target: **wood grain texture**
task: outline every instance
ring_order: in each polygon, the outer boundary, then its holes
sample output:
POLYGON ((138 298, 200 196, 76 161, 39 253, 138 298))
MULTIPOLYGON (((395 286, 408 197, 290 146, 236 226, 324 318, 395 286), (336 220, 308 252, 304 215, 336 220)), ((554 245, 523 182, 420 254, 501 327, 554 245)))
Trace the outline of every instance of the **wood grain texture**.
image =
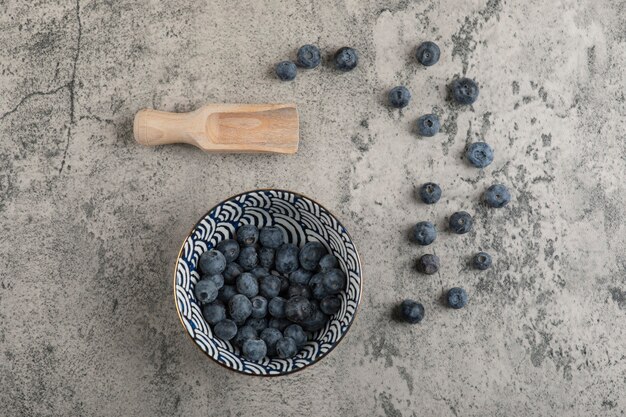
POLYGON ((211 104, 189 113, 175 113, 146 109, 137 112, 134 122, 134 137, 137 142, 149 146, 179 143, 184 143, 196 146, 208 152, 266 152, 291 154, 297 152, 299 140, 299 119, 296 106, 292 104, 211 104))

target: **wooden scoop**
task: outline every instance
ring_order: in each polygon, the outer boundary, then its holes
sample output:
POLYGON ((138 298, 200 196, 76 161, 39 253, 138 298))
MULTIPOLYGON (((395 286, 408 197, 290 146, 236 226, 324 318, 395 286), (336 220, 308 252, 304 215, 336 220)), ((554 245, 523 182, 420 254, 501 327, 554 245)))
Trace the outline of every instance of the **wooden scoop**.
POLYGON ((135 140, 142 145, 158 145, 178 143, 187 143, 198 147, 208 152, 267 152, 291 154, 297 152, 299 139, 299 121, 297 109, 294 104, 210 104, 188 113, 174 113, 145 109, 141 110, 135 115, 133 128, 135 140))

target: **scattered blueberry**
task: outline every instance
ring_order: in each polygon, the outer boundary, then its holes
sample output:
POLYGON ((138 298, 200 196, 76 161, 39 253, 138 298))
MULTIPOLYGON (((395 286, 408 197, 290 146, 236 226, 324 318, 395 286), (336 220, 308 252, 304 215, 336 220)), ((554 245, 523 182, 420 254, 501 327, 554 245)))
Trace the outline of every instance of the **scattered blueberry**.
POLYGON ((237 346, 241 348, 244 342, 249 339, 253 339, 257 337, 257 331, 249 325, 245 325, 241 327, 240 326, 232 342, 237 346))
POLYGON ((237 276, 238 276, 245 271, 244 270, 238 263, 233 262, 228 264, 227 264, 226 268, 223 272, 223 276, 226 284, 232 284, 234 283, 237 276))
POLYGON ((501 208, 507 205, 511 201, 511 196, 506 186, 499 184, 494 184, 488 188, 484 194, 484 199, 486 203, 489 207, 496 208, 501 208))
POLYGON ((296 296, 287 300, 285 308, 285 314, 286 318, 294 322, 301 322, 309 318, 313 312, 313 307, 308 299, 302 296, 296 296))
POLYGON ((454 309, 460 309, 467 305, 468 300, 468 296, 466 291, 462 288, 454 287, 456 288, 451 288, 448 292, 446 297, 448 306, 454 309))
POLYGON ((214 325, 214 331, 215 335, 221 339, 226 341, 230 340, 236 336, 238 328, 236 324, 233 320, 225 319, 214 325))
POLYGON ((218 289, 221 289, 224 285, 224 278, 222 274, 216 274, 214 275, 204 275, 202 276, 202 280, 207 280, 213 282, 218 289))
POLYGON ((243 343, 242 350, 243 355, 249 360, 254 361, 259 361, 265 357, 267 353, 267 349, 266 345, 264 341, 260 339, 248 339, 243 343))
POLYGON ((465 155, 468 161, 474 166, 478 168, 483 168, 489 165, 493 162, 494 156, 494 152, 492 148, 487 143, 483 142, 477 142, 470 144, 467 148, 465 155))
POLYGON ((223 303, 218 301, 205 305, 202 309, 203 315, 205 319, 208 323, 213 325, 225 319, 226 319, 226 310, 223 303))
POLYGON ((302 327, 296 324, 293 324, 286 327, 283 332, 284 336, 285 337, 293 339, 295 342, 297 347, 300 347, 305 344, 307 340, 307 336, 302 327))
POLYGON ((275 298, 279 295, 281 288, 281 278, 270 274, 260 279, 260 284, 259 288, 261 295, 269 299, 275 298))
POLYGON ((277 271, 284 274, 288 274, 298 269, 299 264, 298 261, 298 254, 299 252, 298 247, 292 244, 283 244, 276 250, 275 261, 275 266, 277 271))
POLYGON ((427 114, 418 118, 416 123, 418 132, 419 135, 425 137, 431 137, 438 133, 440 128, 440 122, 438 116, 434 114, 427 114))
POLYGON ((302 296, 308 299, 311 298, 311 291, 308 285, 304 285, 296 283, 292 283, 288 289, 287 292, 288 299, 289 298, 296 296, 302 296))
POLYGON ((345 273, 341 269, 333 268, 323 273, 322 278, 322 283, 325 289, 328 294, 336 294, 340 292, 345 287, 346 283, 346 277, 345 273))
POLYGON ((346 72, 353 70, 357 66, 358 60, 358 53, 355 49, 347 47, 341 47, 336 53, 334 57, 335 66, 338 70, 346 72))
POLYGON ((268 307, 268 311, 271 316, 275 318, 285 318, 285 313, 286 299, 279 297, 275 297, 269 300, 268 307))
POLYGON ((457 234, 464 234, 469 232, 472 228, 473 220, 470 214, 464 211, 459 211, 461 212, 456 212, 450 217, 449 222, 449 226, 452 231, 457 234))
POLYGON ((272 328, 275 328, 281 331, 283 331, 287 326, 291 324, 291 323, 292 322, 285 318, 273 318, 269 320, 268 326, 272 328))
POLYGON ((233 296, 237 294, 237 292, 236 288, 232 285, 225 285, 219 290, 218 295, 218 299, 224 303, 228 303, 233 296))
POLYGON ((247 247, 241 248, 240 254, 237 261, 244 270, 249 271, 255 268, 258 264, 258 254, 255 248, 251 246, 247 247))
POLYGON ((301 323, 302 327, 307 331, 314 332, 322 329, 327 322, 329 318, 320 310, 315 310, 311 316, 307 319, 301 323))
POLYGON ((475 254, 472 259, 472 266, 476 269, 481 270, 485 270, 489 268, 492 264, 492 259, 490 255, 488 253, 484 252, 480 252, 476 254, 475 254))
POLYGON ((258 257, 259 263, 262 267, 266 268, 270 268, 274 263, 275 251, 274 249, 265 247, 261 247, 258 251, 258 257))
POLYGON ((216 246, 216 250, 217 250, 223 254, 227 262, 230 263, 236 260, 239 255, 240 247, 236 240, 230 239, 222 241, 216 246))
POLYGON ((238 323, 243 323, 251 315, 252 311, 252 305, 250 300, 245 295, 241 294, 236 294, 230 299, 229 304, 229 312, 231 317, 234 321, 238 323))
POLYGON ((400 313, 403 320, 407 322, 412 324, 419 323, 424 317, 425 311, 423 305, 419 303, 409 299, 402 301, 400 308, 400 313))
POLYGON ((389 91, 388 96, 388 100, 390 105, 395 108, 401 108, 405 107, 409 104, 411 97, 411 93, 406 87, 402 86, 396 86, 389 91))
POLYGON ((337 258, 331 254, 327 254, 322 257, 319 262, 319 266, 322 271, 329 270, 327 269, 337 268, 339 264, 337 258))
POLYGON ((281 339, 283 336, 280 330, 276 329, 277 328, 268 327, 261 332, 260 337, 266 344, 267 350, 267 354, 271 357, 276 356, 276 352, 275 348, 277 341, 281 339))
MULTIPOLYGON (((289 280, 291 284, 295 284, 308 285, 309 281, 313 274, 311 272, 304 269, 298 269, 290 274, 289 276, 289 280)), ((316 261, 316 265, 317 267, 317 263, 316 261)), ((302 260, 301 263, 302 265, 302 260)))
POLYGON ((418 270, 425 274, 431 275, 436 273, 439 269, 440 265, 440 261, 438 256, 431 254, 425 254, 419 258, 418 263, 418 270))
POLYGON ((320 260, 326 253, 326 250, 320 242, 312 241, 306 243, 300 250, 298 257, 301 267, 306 270, 310 271, 314 271, 317 267, 320 260))
POLYGON ((426 41, 419 45, 416 51, 416 57, 419 63, 425 66, 431 66, 437 63, 440 57, 440 50, 437 44, 430 41, 426 41))
POLYGON ((427 221, 419 222, 414 226, 412 236, 415 242, 419 244, 424 246, 429 245, 435 240, 437 236, 437 232, 435 227, 433 223, 427 221))
POLYGON ((311 69, 316 67, 320 64, 321 60, 320 51, 317 47, 313 45, 307 44, 300 47, 297 53, 297 64, 301 67, 307 69, 311 69))
POLYGON ((455 101, 460 104, 468 105, 474 103, 478 97, 479 93, 479 88, 475 81, 471 79, 467 78, 462 78, 453 81, 450 87, 452 96, 455 101))
POLYGON ((275 72, 278 78, 283 81, 291 81, 296 78, 297 70, 296 66, 293 62, 289 61, 282 61, 277 64, 275 68, 275 72))
POLYGON ((276 226, 266 226, 260 230, 259 235, 259 242, 263 247, 267 247, 272 249, 276 249, 281 246, 284 242, 284 235, 282 229, 276 226))
POLYGON ((256 296, 251 299, 252 309, 251 318, 264 318, 267 314, 268 306, 268 302, 266 298, 262 296, 256 296))
POLYGON ((247 246, 251 246, 256 244, 259 236, 259 231, 257 227, 253 225, 249 224, 244 224, 238 228, 236 233, 237 237, 237 241, 242 245, 247 246))
POLYGON ((210 250, 205 252, 200 256, 199 261, 199 267, 202 272, 209 275, 220 274, 223 272, 226 266, 226 260, 223 254, 216 250, 210 250))
POLYGON ((253 318, 251 317, 246 320, 245 325, 252 327, 257 333, 257 334, 261 332, 268 327, 268 320, 265 318, 253 318))
POLYGON ((286 359, 290 358, 296 355, 297 349, 296 342, 291 338, 287 337, 283 337, 277 341, 275 348, 279 358, 286 359))
POLYGON ((256 296, 259 292, 259 286, 257 278, 252 274, 246 272, 237 277, 236 282, 236 288, 239 293, 244 295, 249 298, 256 296))
POLYGON ((439 201, 442 195, 442 191, 439 185, 435 183, 429 182, 422 185, 419 190, 419 195, 422 201, 426 204, 433 204, 439 201))
POLYGON ((323 313, 328 315, 332 315, 338 312, 341 308, 341 303, 342 305, 341 299, 337 296, 327 296, 322 299, 319 304, 319 308, 323 313))
POLYGON ((213 302, 217 298, 219 290, 212 281, 204 280, 200 280, 195 284, 194 293, 197 300, 202 304, 207 304, 213 302))

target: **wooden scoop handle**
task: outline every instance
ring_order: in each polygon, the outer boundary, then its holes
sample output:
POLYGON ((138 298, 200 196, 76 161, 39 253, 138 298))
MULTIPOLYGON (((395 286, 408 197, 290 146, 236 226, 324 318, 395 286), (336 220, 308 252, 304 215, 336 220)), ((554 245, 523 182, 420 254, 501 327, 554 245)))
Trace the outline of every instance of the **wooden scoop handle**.
POLYGON ((134 137, 137 142, 144 145, 160 145, 178 143, 187 143, 198 147, 206 151, 227 152, 261 152, 294 153, 298 150, 299 134, 299 120, 296 106, 288 104, 216 104, 205 106, 190 113, 172 113, 148 109, 140 110, 136 115, 134 121, 134 137))

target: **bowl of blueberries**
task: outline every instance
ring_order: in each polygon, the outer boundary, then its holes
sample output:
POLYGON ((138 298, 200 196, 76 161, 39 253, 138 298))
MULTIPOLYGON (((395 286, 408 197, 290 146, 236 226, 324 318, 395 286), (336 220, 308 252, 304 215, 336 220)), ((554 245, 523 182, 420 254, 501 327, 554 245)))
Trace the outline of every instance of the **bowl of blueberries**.
POLYGON ((347 332, 354 319, 360 302, 362 287, 360 259, 351 237, 339 220, 320 204, 298 193, 274 189, 249 191, 232 197, 214 207, 197 222, 184 241, 177 259, 174 282, 175 303, 180 320, 191 339, 205 354, 221 365, 244 374, 272 376, 288 374, 302 369, 320 360, 336 346, 347 332))

